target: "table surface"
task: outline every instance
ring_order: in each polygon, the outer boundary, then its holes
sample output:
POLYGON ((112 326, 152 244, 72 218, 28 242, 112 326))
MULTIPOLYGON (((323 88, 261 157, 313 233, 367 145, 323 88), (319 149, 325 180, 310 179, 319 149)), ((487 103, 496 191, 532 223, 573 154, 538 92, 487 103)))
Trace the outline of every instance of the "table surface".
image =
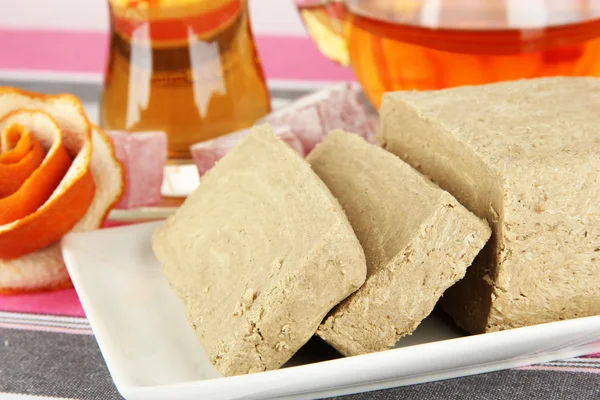
MULTIPOLYGON (((89 325, 74 290, 70 289, 56 292, 0 297, 0 398, 49 398, 86 399, 122 399, 113 384, 89 325)), ((559 399, 572 400, 600 399, 600 354, 578 358, 450 380, 345 396, 344 400, 420 399, 492 399, 496 400, 529 399, 559 399)), ((97 118, 97 100, 101 87, 98 83, 73 82, 13 81, 0 79, 0 86, 9 85, 45 93, 70 92, 81 98, 92 120, 97 118)), ((279 85, 273 92, 274 106, 281 105, 305 93, 307 89, 299 89, 298 85, 279 85)))

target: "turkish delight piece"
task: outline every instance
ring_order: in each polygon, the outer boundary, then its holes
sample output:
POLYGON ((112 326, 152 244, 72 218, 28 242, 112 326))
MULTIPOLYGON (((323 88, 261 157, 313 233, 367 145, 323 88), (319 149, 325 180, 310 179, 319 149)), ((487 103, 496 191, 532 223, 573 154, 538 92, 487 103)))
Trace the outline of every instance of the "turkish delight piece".
POLYGON ((324 123, 325 131, 328 132, 335 129, 340 129, 349 132, 355 133, 363 137, 367 142, 372 143, 376 142, 374 126, 372 124, 372 118, 367 112, 365 107, 360 100, 359 94, 348 85, 344 90, 336 90, 331 93, 328 101, 319 103, 319 109, 324 123))
POLYGON ((340 129, 357 134, 371 143, 375 143, 375 126, 373 116, 361 100, 358 92, 349 84, 344 84, 321 90, 301 98, 267 116, 264 120, 274 127, 282 125, 289 126, 303 144, 307 155, 326 136, 329 131, 336 129, 340 129))
POLYGON ((167 156, 167 140, 165 132, 153 131, 134 133, 130 133, 123 131, 106 131, 111 139, 115 148, 116 156, 123 165, 125 170, 125 178, 126 186, 124 195, 114 208, 121 209, 128 209, 158 203, 161 199, 161 188, 167 156))
MULTIPOLYGON (((209 140, 197 143, 191 146, 190 150, 192 158, 198 169, 199 175, 202 176, 210 169, 236 145, 242 138, 250 133, 250 129, 246 129, 235 132, 209 140)), ((305 154, 303 145, 298 138, 289 127, 283 125, 274 130, 274 134, 277 136, 303 157, 305 154)))
POLYGON ((319 107, 315 103, 307 106, 267 117, 267 121, 276 129, 282 126, 288 126, 298 138, 308 153, 322 140, 326 133, 321 116, 319 112, 319 107))

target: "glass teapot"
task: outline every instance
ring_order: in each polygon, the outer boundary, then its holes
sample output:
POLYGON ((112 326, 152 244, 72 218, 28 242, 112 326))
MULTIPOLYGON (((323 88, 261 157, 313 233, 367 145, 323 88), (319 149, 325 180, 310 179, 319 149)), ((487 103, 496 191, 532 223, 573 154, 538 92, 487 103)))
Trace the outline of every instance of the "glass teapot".
POLYGON ((468 84, 479 84, 498 81, 545 76, 600 75, 600 0, 333 0, 296 0, 300 13, 309 33, 323 54, 342 65, 351 64, 366 94, 374 106, 379 107, 382 94, 387 91, 410 89, 428 90, 468 84))

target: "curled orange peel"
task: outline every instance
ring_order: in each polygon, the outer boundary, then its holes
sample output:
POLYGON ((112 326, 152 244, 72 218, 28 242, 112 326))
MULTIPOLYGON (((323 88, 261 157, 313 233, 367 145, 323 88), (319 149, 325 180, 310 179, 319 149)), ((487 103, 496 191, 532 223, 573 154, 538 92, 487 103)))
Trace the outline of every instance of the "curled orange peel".
POLYGON ((3 97, 13 98, 13 104, 23 100, 24 94, 11 93, 3 95, 0 92, 0 131, 14 129, 15 124, 21 125, 33 134, 46 153, 46 157, 15 193, 0 200, 0 259, 16 258, 47 246, 58 240, 73 228, 86 212, 94 196, 95 186, 89 167, 92 149, 91 136, 91 127, 84 114, 77 127, 66 124, 60 127, 60 119, 52 116, 64 112, 62 118, 71 120, 67 114, 76 114, 77 106, 63 104, 74 100, 67 98, 57 102, 51 97, 43 100, 32 96, 22 109, 4 111, 1 106, 3 97))
MULTIPOLYGON (((15 111, 0 120, 0 131, 8 132, 7 136, 20 136, 19 143, 25 140, 30 142, 31 151, 24 154, 26 160, 30 154, 37 156, 41 153, 43 159, 32 172, 28 170, 35 164, 25 163, 12 163, 8 169, 15 170, 15 175, 5 175, 11 188, 17 185, 18 189, 8 196, 0 198, 0 232, 2 231, 2 226, 29 216, 33 218, 52 218, 52 213, 48 210, 50 204, 41 209, 56 189, 73 162, 63 145, 62 132, 50 116, 40 111, 15 111), (44 157, 45 152, 35 136, 23 125, 34 126, 43 140, 52 143, 44 157), (29 176, 22 176, 28 171, 29 176)), ((5 254, 6 250, 2 251, 2 239, 4 235, 0 233, 0 255, 5 254)), ((13 150, 1 154, 8 155, 8 159, 14 159, 13 150)), ((13 233, 14 239, 18 240, 20 236, 13 233)), ((4 169, 0 163, 0 172, 4 169)), ((40 238, 40 232, 35 236, 40 238)), ((26 222, 21 221, 21 226, 26 222)), ((11 229, 15 229, 14 225, 11 229)))
MULTIPOLYGON (((104 133, 90 124, 79 101, 75 97, 68 95, 44 96, 8 88, 0 88, 0 132, 4 133, 0 138, 0 167, 22 163, 37 141, 46 155, 33 171, 12 194, 0 196, 0 219, 7 208, 2 208, 2 202, 16 195, 30 203, 34 189, 27 189, 28 182, 50 182, 60 168, 52 169, 42 168, 61 153, 61 147, 67 155, 67 168, 43 203, 32 212, 11 222, 0 225, 0 294, 45 290, 69 286, 70 282, 60 251, 59 239, 66 233, 97 229, 102 225, 111 208, 117 203, 124 191, 124 179, 122 167, 116 158, 112 144, 104 133)), ((64 169, 65 162, 63 157, 56 165, 64 169)))
POLYGON ((16 124, 11 127, 0 134, 0 199, 10 195, 17 191, 25 181, 42 162, 45 156, 44 151, 33 135, 22 126, 16 124))

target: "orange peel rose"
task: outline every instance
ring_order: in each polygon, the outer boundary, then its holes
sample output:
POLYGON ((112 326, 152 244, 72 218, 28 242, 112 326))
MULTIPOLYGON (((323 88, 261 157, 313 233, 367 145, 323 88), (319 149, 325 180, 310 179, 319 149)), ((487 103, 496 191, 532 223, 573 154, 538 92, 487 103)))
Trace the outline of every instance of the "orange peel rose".
POLYGON ((96 229, 101 226, 111 208, 121 197, 124 187, 122 167, 116 158, 111 142, 103 132, 90 124, 80 103, 75 97, 68 95, 45 96, 7 88, 0 88, 0 293, 8 293, 52 289, 70 286, 70 281, 64 265, 58 242, 66 233, 96 229))

